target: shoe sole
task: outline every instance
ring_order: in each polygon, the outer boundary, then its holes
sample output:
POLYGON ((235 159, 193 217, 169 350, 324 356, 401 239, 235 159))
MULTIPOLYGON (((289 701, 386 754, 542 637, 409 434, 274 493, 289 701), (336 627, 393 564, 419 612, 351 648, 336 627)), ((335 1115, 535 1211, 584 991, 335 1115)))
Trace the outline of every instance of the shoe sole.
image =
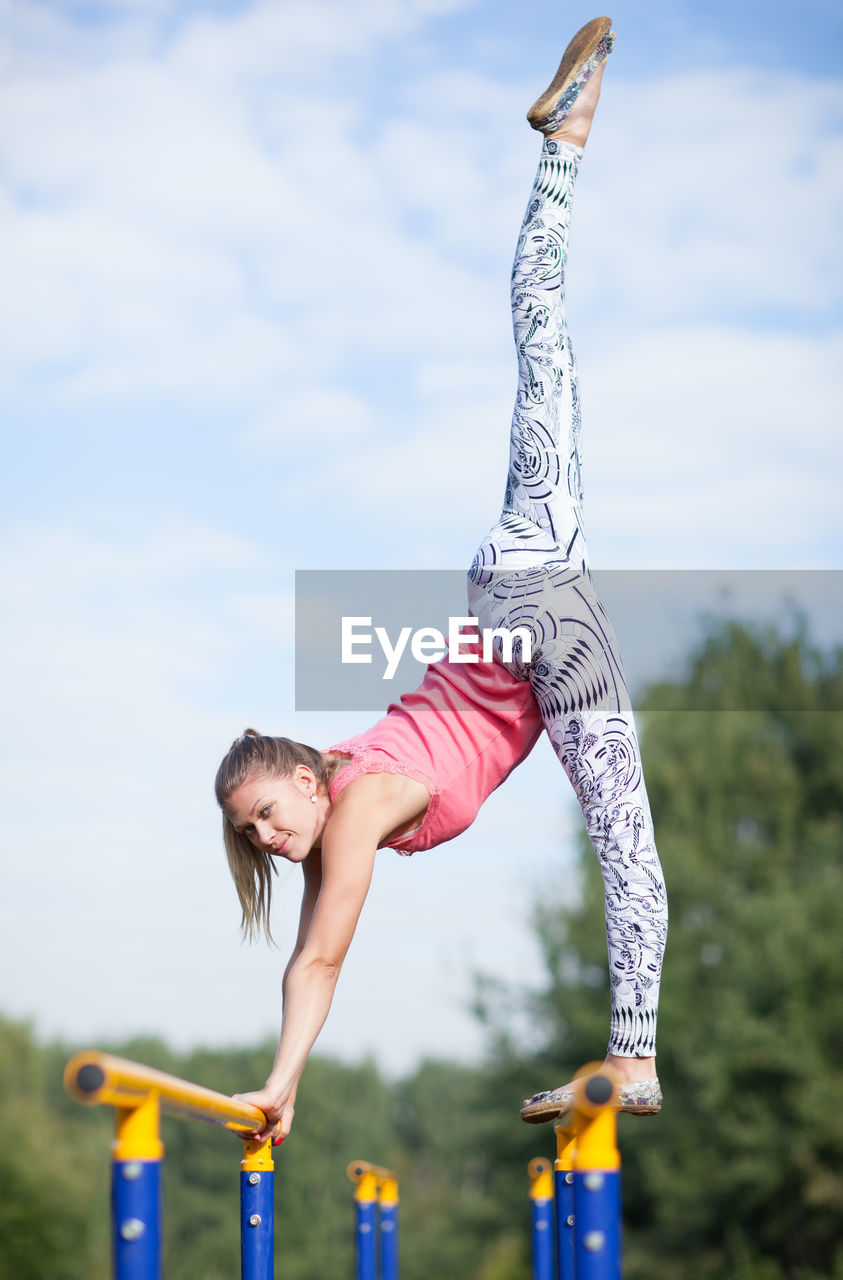
MULTIPOLYGON (((573 1106, 561 1107, 557 1104, 548 1103, 524 1107, 521 1111, 521 1117, 524 1122, 532 1124, 545 1123, 569 1114, 574 1110, 573 1106)), ((654 1115, 660 1112, 661 1106, 629 1103, 613 1109, 626 1114, 645 1116, 654 1115)))
POLYGON ((610 32, 612 23, 610 18, 600 17, 590 21, 573 37, 566 49, 553 80, 546 90, 536 101, 527 113, 527 118, 532 127, 541 131, 542 125, 546 123, 555 102, 564 92, 575 77, 576 72, 587 59, 593 55, 601 40, 610 32))

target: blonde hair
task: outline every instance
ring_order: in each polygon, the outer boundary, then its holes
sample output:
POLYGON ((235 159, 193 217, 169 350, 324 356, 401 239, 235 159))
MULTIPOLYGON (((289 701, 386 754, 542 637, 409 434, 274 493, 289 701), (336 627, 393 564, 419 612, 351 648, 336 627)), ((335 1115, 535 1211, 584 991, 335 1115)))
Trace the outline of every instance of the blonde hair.
POLYGON ((312 771, 317 780, 317 789, 327 793, 330 782, 344 762, 338 758, 326 759, 317 749, 285 738, 262 735, 253 729, 247 729, 234 742, 219 766, 215 781, 216 800, 223 811, 223 839, 229 867, 241 906, 241 932, 252 942, 261 930, 269 942, 273 942, 269 923, 273 875, 278 872, 270 854, 254 846, 244 834, 236 831, 224 808, 231 795, 247 781, 262 775, 277 778, 291 778, 297 766, 304 765, 312 771))

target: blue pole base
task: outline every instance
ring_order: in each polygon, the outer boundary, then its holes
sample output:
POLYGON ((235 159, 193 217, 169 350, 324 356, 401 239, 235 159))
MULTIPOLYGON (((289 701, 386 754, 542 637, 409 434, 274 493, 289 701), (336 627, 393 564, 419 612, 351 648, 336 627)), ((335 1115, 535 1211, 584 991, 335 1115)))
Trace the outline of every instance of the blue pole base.
POLYGON ((574 1223, 573 1172, 557 1169, 554 1174, 556 1213, 556 1239, 558 1280, 575 1280, 574 1223))
POLYGON ((398 1242, 399 1238, 398 1225, 398 1218, 399 1208, 398 1204, 385 1205, 381 1203, 380 1210, 381 1280, 398 1280, 398 1242))
POLYGON ((112 1184, 111 1191, 113 1234, 113 1260, 115 1280, 160 1280, 162 1275, 161 1260, 161 1160, 128 1160, 112 1162, 112 1184))
POLYGON ((553 1201, 549 1199, 532 1199, 533 1280, 553 1280, 554 1272, 553 1201))
POLYGON ((357 1280, 376 1280, 377 1254, 376 1219, 377 1215, 377 1201, 355 1201, 356 1209, 357 1278, 357 1280))
POLYGON ((241 1280, 274 1280, 274 1173, 270 1171, 240 1171, 241 1209, 241 1280))
POLYGON ((575 1172, 573 1190, 575 1229, 575 1273, 577 1280, 622 1280, 621 1265, 621 1215, 620 1170, 609 1172, 575 1172))

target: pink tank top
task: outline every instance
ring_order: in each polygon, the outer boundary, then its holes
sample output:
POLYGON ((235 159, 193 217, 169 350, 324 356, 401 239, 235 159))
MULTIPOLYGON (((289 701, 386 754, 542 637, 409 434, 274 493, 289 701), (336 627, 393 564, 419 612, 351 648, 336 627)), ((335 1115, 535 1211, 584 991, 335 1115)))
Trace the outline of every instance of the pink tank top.
POLYGON ((430 665, 421 686, 389 706, 385 717, 365 732, 326 750, 352 757, 329 785, 332 802, 350 782, 366 774, 380 772, 399 773, 421 782, 431 796, 421 827, 389 845, 404 855, 428 849, 453 838, 470 826, 484 801, 530 752, 542 730, 541 715, 528 681, 515 679, 497 660, 486 663, 455 663, 448 659, 430 665))

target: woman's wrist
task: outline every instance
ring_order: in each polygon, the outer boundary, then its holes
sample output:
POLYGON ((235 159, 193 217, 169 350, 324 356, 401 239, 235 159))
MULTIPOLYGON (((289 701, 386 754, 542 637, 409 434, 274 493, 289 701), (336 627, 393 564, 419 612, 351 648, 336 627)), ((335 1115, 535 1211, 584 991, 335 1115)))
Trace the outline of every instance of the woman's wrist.
POLYGON ((274 1068, 266 1080, 265 1088, 279 1103, 291 1100, 295 1095, 298 1083, 299 1076, 290 1077, 288 1072, 274 1068))

